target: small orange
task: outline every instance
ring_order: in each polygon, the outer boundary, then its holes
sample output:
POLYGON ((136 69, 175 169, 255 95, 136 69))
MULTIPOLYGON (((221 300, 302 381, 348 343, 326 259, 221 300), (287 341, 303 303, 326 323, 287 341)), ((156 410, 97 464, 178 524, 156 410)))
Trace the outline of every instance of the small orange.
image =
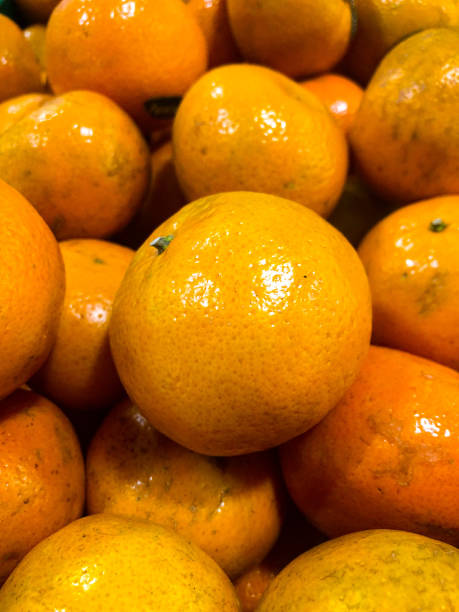
POLYGON ((368 275, 373 299, 373 338, 374 342, 420 355, 459 370, 459 313, 457 307, 459 300, 459 195, 439 197, 421 201, 399 209, 383 219, 368 232, 358 250, 368 275))
POLYGON ((267 0, 227 0, 230 23, 237 44, 244 58, 248 61, 265 65, 280 71, 291 77, 301 77, 330 70, 342 58, 349 44, 353 23, 353 3, 347 0, 327 0, 327 2, 318 2, 314 0, 267 0))
POLYGON ((14 21, 0 13, 0 102, 25 93, 42 91, 42 87, 40 67, 31 46, 24 37, 22 31, 14 21))
POLYGON ((424 610, 456 610, 459 605, 459 550, 444 543, 409 532, 385 530, 374 530, 354 533, 321 544, 296 558, 273 580, 256 612, 284 612, 289 611, 314 612, 342 612, 354 610, 386 612, 424 610))
POLYGON ((204 35, 189 8, 180 0, 96 0, 66 0, 60 2, 52 14, 47 27, 46 54, 49 82, 54 92, 58 94, 75 89, 91 89, 106 95, 115 101, 146 129, 150 129, 154 124, 144 105, 150 100, 158 100, 159 107, 162 99, 182 95, 207 66, 207 50, 204 35))
POLYGON ((81 237, 103 238, 124 227, 140 206, 147 192, 150 175, 150 158, 148 146, 136 125, 128 115, 109 98, 92 91, 73 91, 50 100, 21 118, 0 136, 0 176, 28 198, 49 225, 58 239, 81 237))
POLYGON ((4 397, 26 382, 43 364, 56 338, 58 322, 64 297, 65 281, 64 266, 57 242, 46 224, 29 202, 14 189, 0 179, 0 260, 2 264, 2 272, 0 278, 0 316, 1 320, 0 353, 3 357, 0 361, 0 398, 4 397))
POLYGON ((356 168, 370 188, 384 199, 403 204, 440 195, 459 193, 459 131, 457 127, 456 114, 459 102, 459 30, 451 28, 436 28, 422 31, 412 35, 392 48, 382 60, 365 90, 360 106, 350 130, 349 137, 356 164, 356 168))
POLYGON ((188 204, 158 227, 138 250, 115 296, 109 330, 110 342, 116 367, 129 396, 155 428, 180 444, 206 455, 242 455, 274 446, 312 427, 331 409, 353 381, 368 349, 371 324, 371 307, 368 283, 361 261, 347 240, 321 217, 301 204, 271 195, 249 192, 233 192, 213 195, 188 204))
POLYGON ((405 38, 414 33, 429 28, 443 26, 459 26, 459 3, 455 0, 352 0, 355 5, 357 27, 343 62, 343 68, 361 82, 367 83, 381 60, 392 47, 405 38))
POLYGON ((31 46, 41 69, 41 77, 42 89, 46 89, 47 85, 47 76, 45 54, 45 49, 46 29, 45 25, 35 23, 27 27, 23 31, 24 36, 31 46))
POLYGON ((347 134, 354 119, 356 113, 360 105, 363 94, 363 90, 357 83, 346 77, 338 74, 328 73, 306 80, 301 83, 304 87, 316 95, 325 105, 331 113, 339 125, 347 134))
POLYGON ((31 385, 64 409, 72 411, 101 411, 113 405, 123 394, 123 389, 115 369, 111 355, 108 338, 108 326, 114 296, 133 255, 133 250, 114 243, 92 239, 74 239, 61 242, 60 247, 65 267, 66 291, 55 343, 45 363, 32 379, 31 385))
POLYGON ((239 52, 235 43, 229 23, 227 11, 227 0, 184 0, 188 5, 195 17, 203 32, 206 39, 209 59, 208 64, 209 68, 228 63, 238 61, 240 58, 239 52))
POLYGON ((0 542, 0 585, 29 550, 46 537, 80 516, 83 510, 85 488, 83 459, 77 438, 69 421, 58 407, 43 397, 32 392, 21 389, 0 401, 0 444, 1 448, 0 471, 0 520, 2 535, 0 542))
POLYGON ((380 528, 399 529, 420 533, 459 546, 459 475, 459 373, 435 362, 394 349, 372 346, 356 380, 335 407, 314 429, 286 443, 281 450, 281 460, 285 481, 293 499, 313 524, 330 537, 364 529, 380 528))
POLYGON ((14 97, 0 103, 0 135, 15 124, 18 120, 39 108, 46 102, 52 99, 51 95, 43 93, 30 93, 14 97))
POLYGON ((129 611, 141 611, 170 612, 175 611, 198 612, 236 612, 240 610, 234 589, 228 578, 215 562, 198 547, 171 530, 148 521, 104 514, 84 517, 71 523, 40 543, 25 557, 0 590, 0 609, 4 612, 48 612, 52 610, 68 610, 72 612, 129 611))
POLYGON ((348 151, 345 137, 322 103, 302 86, 278 72, 259 66, 247 64, 230 64, 213 69, 200 78, 186 93, 178 109, 173 126, 174 161, 178 179, 188 201, 207 195, 226 191, 247 190, 268 193, 297 201, 326 217, 330 214, 340 196, 345 182, 348 164, 348 151))
POLYGON ((197 544, 216 561, 230 577, 236 577, 252 565, 262 560, 273 546, 281 529, 284 494, 276 459, 269 452, 226 458, 215 458, 197 454, 178 445, 155 430, 128 399, 111 410, 92 440, 87 457, 87 508, 89 513, 105 512, 147 519, 172 528, 197 544))

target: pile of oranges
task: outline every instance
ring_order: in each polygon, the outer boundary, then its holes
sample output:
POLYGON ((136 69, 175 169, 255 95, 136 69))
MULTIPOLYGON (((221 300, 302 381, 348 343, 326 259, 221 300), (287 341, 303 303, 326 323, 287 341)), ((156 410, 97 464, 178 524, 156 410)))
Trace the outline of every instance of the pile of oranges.
POLYGON ((98 610, 221 612, 459 610, 459 128, 459 5, 454 0, 166 0, 0 0, 0 330, 0 612, 90 612, 98 610))

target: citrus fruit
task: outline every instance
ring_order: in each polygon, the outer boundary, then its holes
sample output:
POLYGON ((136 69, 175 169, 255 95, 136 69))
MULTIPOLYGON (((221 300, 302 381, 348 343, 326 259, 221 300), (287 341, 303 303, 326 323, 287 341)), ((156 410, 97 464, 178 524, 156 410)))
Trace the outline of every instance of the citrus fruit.
POLYGON ((363 529, 384 528, 412 531, 455 545, 459 545, 459 513, 456 501, 459 494, 457 467, 459 463, 459 445, 456 438, 459 425, 459 373, 435 362, 394 349, 372 346, 356 380, 335 407, 313 430, 286 443, 281 450, 281 461, 285 482, 294 501, 314 525, 331 537, 363 529))
POLYGON ((101 514, 82 518, 73 522, 40 543, 25 557, 0 590, 0 607, 3 612, 22 612, 32 609, 36 612, 65 609, 74 612, 95 612, 103 609, 169 612, 174 609, 189 612, 237 612, 239 607, 235 592, 228 578, 213 560, 200 549, 171 530, 144 520, 101 514))
POLYGON ((213 455, 243 454, 272 447, 312 427, 335 405, 356 376, 370 343, 371 309, 368 282, 358 255, 344 237, 321 217, 300 204, 271 195, 249 192, 230 192, 203 198, 188 204, 158 227, 137 251, 115 297, 109 331, 113 357, 123 385, 144 416, 163 434, 197 452, 213 455))
POLYGON ((247 190, 268 193, 297 201, 326 217, 330 214, 341 194, 347 173, 348 154, 345 136, 317 97, 292 80, 277 72, 264 67, 245 64, 232 64, 219 67, 207 72, 186 93, 177 111, 173 126, 173 150, 177 177, 188 201, 223 191, 247 190))

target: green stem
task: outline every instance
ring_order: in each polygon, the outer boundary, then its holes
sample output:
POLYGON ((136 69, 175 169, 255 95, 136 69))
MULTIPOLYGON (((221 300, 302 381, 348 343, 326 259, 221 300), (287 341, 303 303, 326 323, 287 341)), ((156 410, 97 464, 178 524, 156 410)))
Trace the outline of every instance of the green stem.
POLYGON ((156 248, 158 252, 158 255, 164 252, 174 237, 173 235, 169 235, 165 236, 161 236, 157 238, 155 238, 151 243, 150 241, 150 246, 152 246, 156 248))

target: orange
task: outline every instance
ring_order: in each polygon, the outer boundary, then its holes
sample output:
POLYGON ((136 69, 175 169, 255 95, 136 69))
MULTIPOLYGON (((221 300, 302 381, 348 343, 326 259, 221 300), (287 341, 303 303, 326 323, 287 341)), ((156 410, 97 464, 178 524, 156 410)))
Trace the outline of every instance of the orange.
POLYGON ((40 67, 31 46, 24 37, 22 31, 16 23, 4 15, 0 14, 0 102, 12 97, 31 92, 38 92, 42 90, 40 67))
POLYGON ((43 364, 55 340, 57 333, 57 325, 64 297, 65 277, 63 262, 56 240, 43 220, 33 207, 15 190, 4 182, 0 180, 0 258, 2 265, 0 300, 1 331, 0 338, 0 353, 3 357, 0 361, 0 398, 4 397, 26 382, 43 364))
POLYGON ((363 94, 363 90, 357 83, 346 77, 338 74, 328 73, 303 81, 302 83, 303 87, 315 94, 325 105, 331 113, 341 128, 348 133, 361 102, 363 94))
POLYGON ((2 536, 0 542, 0 584, 29 550, 46 537, 80 516, 83 510, 85 488, 83 459, 77 438, 70 423, 58 407, 40 395, 21 389, 0 401, 0 443, 1 447, 0 472, 0 523, 2 527, 2 536))
POLYGON ((459 297, 459 196, 443 196, 418 202, 397 210, 379 222, 366 236, 358 249, 368 275, 373 299, 373 334, 374 342, 420 355, 459 370, 459 315, 457 308, 459 297))
POLYGON ((103 95, 88 91, 74 91, 54 98, 21 118, 11 127, 0 135, 0 176, 28 198, 49 225, 58 239, 81 237, 103 238, 124 227, 140 206, 147 192, 150 174, 150 158, 147 144, 134 122, 120 107, 103 95))
POLYGON ((459 5, 456 0, 354 0, 357 17, 357 28, 342 64, 347 71, 361 82, 366 83, 371 77, 381 59, 394 45, 413 33, 429 28, 443 26, 459 26, 459 5))
POLYGON ((109 407, 123 395, 123 389, 112 360, 108 338, 108 326, 114 296, 133 255, 132 250, 114 243, 92 239, 75 239, 61 242, 60 247, 65 267, 66 281, 66 291, 56 339, 48 359, 33 378, 31 385, 67 411, 100 411, 109 407))
POLYGON ((18 120, 39 108, 46 102, 52 99, 51 95, 43 93, 30 93, 7 99, 0 103, 0 135, 15 124, 18 120))
POLYGON ((200 549, 171 530, 144 520, 101 514, 82 518, 72 523, 43 541, 31 551, 13 573, 0 591, 0 607, 3 612, 70 610, 74 612, 94 612, 102 610, 125 610, 166 612, 183 610, 189 612, 238 612, 239 606, 234 590, 228 578, 212 559, 200 549))
POLYGON ((31 46, 41 69, 41 77, 42 89, 46 89, 47 83, 47 75, 45 57, 45 50, 46 28, 43 24, 34 24, 25 28, 23 31, 24 36, 31 46))
POLYGON ((277 72, 263 67, 245 64, 232 64, 213 69, 200 78, 186 93, 178 109, 173 126, 174 160, 178 179, 188 201, 211 194, 225 191, 246 190, 268 193, 297 201, 325 216, 329 215, 340 196, 345 182, 348 160, 347 144, 344 135, 321 102, 297 83, 277 72))
POLYGON ((350 131, 350 140, 359 171, 372 189, 386 199, 401 203, 407 203, 439 195, 459 193, 459 131, 456 124, 456 113, 459 102, 459 30, 442 28, 428 30, 412 35, 389 51, 378 67, 364 93, 361 104, 350 131))
POLYGON ((67 0, 59 3, 52 15, 47 25, 46 58, 49 81, 54 92, 58 94, 75 89, 91 89, 106 95, 118 103, 147 130, 155 124, 145 109, 145 104, 150 100, 162 99, 182 95, 207 66, 207 50, 204 35, 190 10, 181 0, 99 0, 67 0))
POLYGON ((301 555, 289 564, 277 577, 266 592, 257 612, 283 612, 287 610, 297 610, 303 612, 343 612, 353 609, 369 611, 387 612, 415 610, 455 610, 459 604, 459 552, 456 548, 423 536, 402 531, 375 530, 355 533, 321 544, 301 555))
POLYGON ((105 512, 147 519, 172 528, 197 544, 221 566, 229 576, 235 577, 252 565, 262 560, 272 547, 279 534, 282 521, 283 495, 277 460, 268 452, 227 458, 215 458, 197 454, 178 445, 155 430, 128 399, 111 410, 92 440, 87 457, 87 508, 89 513, 105 512))
POLYGON ((273 447, 313 426, 334 406, 356 376, 369 345, 371 310, 368 282, 358 255, 344 237, 321 217, 298 203, 269 195, 250 192, 230 192, 203 198, 188 204, 156 229, 138 250, 115 297, 109 331, 113 357, 123 385, 144 416, 164 435, 197 452, 213 455, 244 454, 273 447))
POLYGON ((209 68, 224 64, 233 62, 239 60, 239 53, 234 40, 229 23, 227 11, 227 0, 182 0, 187 4, 194 15, 204 34, 207 44, 209 60, 208 62, 209 68))
POLYGON ((236 42, 244 58, 248 61, 265 65, 280 71, 292 77, 301 77, 330 70, 342 58, 350 41, 352 26, 352 2, 345 0, 329 0, 325 3, 319 3, 313 0, 269 0, 262 2, 258 0, 227 0, 230 23, 236 42))
POLYGON ((459 463, 459 373, 435 362, 397 350, 372 346, 357 379, 334 409, 311 431, 287 443, 281 450, 282 465, 285 481, 293 499, 313 524, 330 537, 362 529, 385 528, 412 531, 459 546, 459 512, 457 502, 459 491, 458 467, 459 463))

